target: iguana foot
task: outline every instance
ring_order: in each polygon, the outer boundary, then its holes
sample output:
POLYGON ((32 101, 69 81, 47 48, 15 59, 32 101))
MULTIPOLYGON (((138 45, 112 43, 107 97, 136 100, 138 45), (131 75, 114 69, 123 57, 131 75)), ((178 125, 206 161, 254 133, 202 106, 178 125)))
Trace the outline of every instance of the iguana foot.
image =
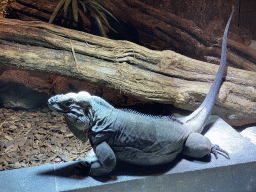
POLYGON ((217 160, 218 158, 217 154, 220 154, 224 156, 225 158, 230 159, 228 152, 227 152, 219 147, 219 145, 213 145, 211 149, 211 154, 212 152, 217 160))
POLYGON ((74 174, 77 175, 89 175, 90 167, 89 163, 88 163, 84 161, 80 160, 74 167, 74 174))

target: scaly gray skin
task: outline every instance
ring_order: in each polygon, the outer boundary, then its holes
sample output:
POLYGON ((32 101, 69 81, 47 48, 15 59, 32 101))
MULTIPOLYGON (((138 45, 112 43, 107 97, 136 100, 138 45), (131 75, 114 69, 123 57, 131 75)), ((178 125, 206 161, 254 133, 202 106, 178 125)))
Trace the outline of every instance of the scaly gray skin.
POLYGON ((218 93, 225 69, 226 63, 227 35, 228 29, 234 9, 233 9, 225 30, 223 38, 221 60, 219 69, 209 92, 200 107, 190 115, 186 117, 178 119, 171 119, 167 117, 153 117, 133 112, 116 109, 104 100, 96 96, 91 96, 88 92, 70 93, 63 95, 56 95, 48 100, 48 104, 50 108, 64 115, 65 119, 70 130, 82 141, 86 141, 88 137, 93 148, 86 157, 83 164, 88 167, 89 174, 93 176, 98 176, 105 175, 111 172, 116 165, 116 160, 120 160, 139 165, 155 165, 168 163, 174 160, 180 152, 191 157, 200 158, 211 153, 213 153, 217 159, 217 153, 221 152, 229 158, 228 153, 220 149, 218 145, 212 145, 209 139, 200 134, 203 129, 205 124, 211 113, 217 93, 218 93))

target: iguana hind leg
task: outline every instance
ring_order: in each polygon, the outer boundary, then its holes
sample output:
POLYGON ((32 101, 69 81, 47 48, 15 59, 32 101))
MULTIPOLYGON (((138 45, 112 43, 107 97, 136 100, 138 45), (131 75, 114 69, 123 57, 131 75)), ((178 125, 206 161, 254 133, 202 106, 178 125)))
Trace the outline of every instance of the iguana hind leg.
POLYGON ((198 133, 191 133, 187 139, 182 153, 188 156, 197 158, 201 158, 208 154, 213 153, 217 160, 217 154, 220 154, 229 159, 229 156, 227 152, 221 149, 220 148, 218 145, 213 145, 208 138, 198 133))
POLYGON ((188 156, 197 158, 201 158, 211 153, 211 143, 209 139, 202 135, 198 133, 191 133, 188 137, 185 143, 184 149, 183 149, 182 153, 188 156))

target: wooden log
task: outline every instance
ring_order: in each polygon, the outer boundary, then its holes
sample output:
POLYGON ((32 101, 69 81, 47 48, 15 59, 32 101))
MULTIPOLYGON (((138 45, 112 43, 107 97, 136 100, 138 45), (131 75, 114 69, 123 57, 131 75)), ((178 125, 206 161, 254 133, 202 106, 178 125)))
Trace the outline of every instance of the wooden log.
MULTIPOLYGON (((117 19, 123 23, 130 23, 136 32, 131 34, 129 30, 120 22, 118 26, 114 27, 119 33, 109 37, 115 38, 119 35, 134 42, 136 38, 138 43, 151 49, 164 50, 170 49, 196 59, 213 63, 218 63, 218 58, 220 58, 222 37, 226 22, 230 14, 232 5, 235 5, 236 10, 232 20, 235 23, 239 10, 238 2, 234 0, 230 2, 222 2, 221 4, 217 2, 213 2, 209 5, 205 0, 195 1, 196 2, 177 1, 171 3, 167 0, 156 3, 138 0, 96 0, 113 14, 117 19), (214 20, 219 23, 223 20, 223 25, 219 27, 216 31, 220 31, 217 36, 215 33, 210 33, 205 30, 209 22, 214 20), (169 4, 169 8, 164 8, 160 9, 159 5, 169 4), (126 33, 121 35, 122 31, 118 29, 122 28, 126 33)), ((228 40, 228 50, 227 57, 228 65, 237 68, 256 71, 256 51, 242 44, 242 37, 236 33, 238 29, 232 30, 232 23, 229 32, 229 37, 235 37, 236 41, 228 40)), ((20 0, 18 1, 10 1, 9 7, 12 9, 13 15, 17 15, 22 19, 26 20, 30 19, 48 21, 59 1, 51 1, 47 0, 42 2, 37 0, 20 0)), ((74 21, 71 10, 69 17, 64 17, 61 13, 56 21, 59 25, 71 27, 88 32, 93 33, 93 22, 83 14, 80 14, 79 24, 74 21)))
MULTIPOLYGON (((189 58, 171 51, 154 51, 127 41, 118 41, 96 36, 89 34, 56 26, 41 22, 27 22, 16 20, 0 19, 0 64, 9 66, 67 76, 76 78, 103 85, 108 88, 114 89, 142 100, 152 101, 172 104, 179 108, 186 109, 192 111, 196 109, 201 103, 207 94, 218 69, 218 66, 189 58)), ((256 85, 256 72, 247 71, 228 67, 224 82, 221 87, 213 112, 221 116, 234 121, 238 121, 242 119, 256 119, 256 93, 255 89, 256 85)))

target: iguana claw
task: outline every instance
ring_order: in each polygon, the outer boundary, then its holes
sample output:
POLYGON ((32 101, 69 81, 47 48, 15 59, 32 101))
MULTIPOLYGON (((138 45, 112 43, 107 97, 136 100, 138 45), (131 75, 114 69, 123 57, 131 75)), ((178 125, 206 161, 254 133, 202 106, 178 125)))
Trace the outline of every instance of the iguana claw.
POLYGON ((218 158, 217 154, 220 154, 224 156, 225 158, 230 159, 228 152, 227 152, 219 147, 219 145, 213 145, 211 149, 211 154, 212 152, 217 160, 218 158))

